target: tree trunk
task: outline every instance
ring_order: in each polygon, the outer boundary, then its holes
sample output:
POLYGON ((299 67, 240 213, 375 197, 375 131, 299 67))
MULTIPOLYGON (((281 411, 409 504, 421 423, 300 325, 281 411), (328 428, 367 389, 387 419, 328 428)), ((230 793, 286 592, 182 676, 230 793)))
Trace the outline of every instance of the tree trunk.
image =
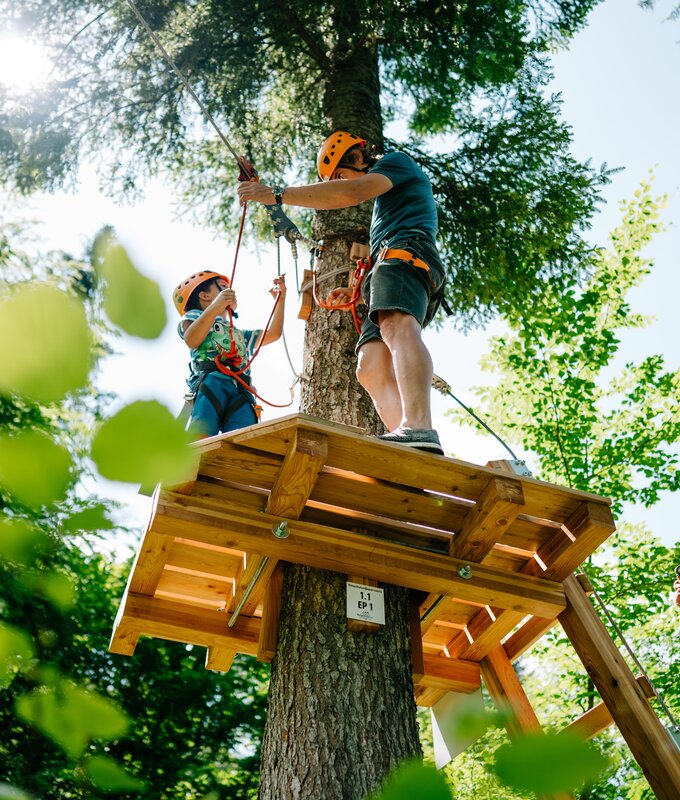
MULTIPOLYGON (((286 569, 277 652, 272 664, 268 714, 262 750, 260 788, 260 800, 319 798, 326 800, 358 800, 377 787, 386 774, 405 758, 421 755, 413 693, 408 615, 408 591, 400 587, 385 586, 386 624, 377 633, 349 632, 346 617, 346 576, 289 564, 286 569)), ((329 420, 364 427, 373 432, 383 429, 371 402, 355 379, 356 359, 354 352, 357 336, 349 313, 314 308, 307 324, 303 370, 301 410, 329 420)), ((326 87, 326 109, 330 130, 344 129, 366 135, 372 143, 382 144, 377 57, 372 49, 362 48, 337 66, 326 87)), ((314 238, 323 239, 329 251, 320 264, 319 294, 324 297, 332 287, 347 283, 347 273, 323 279, 323 275, 347 265, 352 241, 367 243, 370 208, 366 206, 316 214, 314 238)))

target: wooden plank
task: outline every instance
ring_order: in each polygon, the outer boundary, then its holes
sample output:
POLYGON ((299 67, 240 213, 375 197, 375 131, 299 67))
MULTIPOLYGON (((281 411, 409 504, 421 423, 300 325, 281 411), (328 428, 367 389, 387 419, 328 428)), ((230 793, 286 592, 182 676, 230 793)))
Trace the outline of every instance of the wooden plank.
POLYGON ((559 616, 559 621, 638 763, 658 800, 676 800, 680 795, 680 754, 673 740, 645 699, 644 694, 576 578, 570 575, 563 583, 568 606, 559 616))
POLYGON ((149 528, 145 534, 136 556, 132 569, 127 591, 152 596, 155 592, 163 571, 168 555, 173 543, 167 538, 156 533, 153 529, 149 528))
POLYGON ((289 522, 290 537, 282 540, 272 536, 272 526, 279 518, 232 505, 218 512, 210 508, 202 508, 199 500, 166 492, 159 501, 159 509, 154 522, 155 531, 174 537, 181 531, 184 537, 241 549, 315 567, 350 574, 365 574, 377 580, 431 592, 454 596, 475 602, 488 602, 496 606, 548 617, 556 615, 564 607, 561 587, 553 582, 524 575, 510 574, 481 565, 474 565, 470 579, 459 576, 463 561, 365 537, 361 535, 298 521, 289 522))
POLYGON ((211 670, 225 673, 229 671, 236 655, 238 651, 212 646, 207 648, 206 655, 205 668, 211 670))
POLYGON ((208 577, 190 572, 179 571, 165 568, 157 587, 155 596, 168 598, 216 609, 224 609, 231 598, 233 593, 233 580, 221 578, 213 575, 208 577))
POLYGON ((479 661, 489 653, 500 646, 501 642, 526 615, 520 612, 506 611, 502 609, 487 607, 476 615, 463 633, 458 635, 449 645, 448 649, 452 657, 463 658, 467 660, 479 661))
MULTIPOLYGON (((442 456, 434 460, 427 454, 409 450, 401 446, 354 433, 342 426, 329 426, 326 422, 300 414, 262 425, 246 433, 238 432, 230 434, 231 441, 276 454, 284 454, 295 428, 329 434, 328 466, 360 473, 367 476, 419 488, 425 486, 428 490, 469 500, 477 501, 490 479, 499 476, 497 471, 442 456)), ((536 517, 564 522, 583 501, 606 502, 603 498, 584 492, 550 484, 530 478, 518 477, 522 484, 525 500, 526 512, 536 517)))
POLYGON ((130 656, 134 654, 135 649, 139 639, 139 632, 134 629, 127 621, 120 619, 116 619, 108 649, 111 653, 130 656))
POLYGON ((166 568, 174 567, 174 568, 199 575, 229 578, 233 581, 243 559, 243 555, 241 551, 202 547, 198 547, 191 543, 175 539, 168 554, 166 562, 166 568))
POLYGON ((479 689, 481 685, 480 668, 478 664, 461 660, 434 656, 425 654, 423 658, 424 673, 418 684, 418 687, 465 693, 471 693, 479 689))
POLYGON ((486 655, 480 662, 481 672, 490 695, 499 709, 508 713, 505 725, 511 738, 517 738, 523 735, 541 732, 542 728, 507 655, 501 646, 486 655))
MULTIPOLYGON (((562 729, 559 733, 572 733, 583 739, 591 739, 614 723, 612 716, 604 702, 600 701, 562 729)), ((649 701, 657 695, 646 676, 638 675, 636 680, 644 696, 649 701)))
POLYGON ((459 532, 455 535, 451 543, 451 554, 458 558, 480 563, 508 529, 525 504, 521 481, 495 477, 489 482, 476 504, 468 513, 459 532))
POLYGON ((216 647, 256 656, 259 635, 260 619, 240 617, 233 628, 227 627, 227 616, 222 612, 193 608, 189 605, 163 599, 128 593, 123 609, 122 620, 139 634, 164 639, 208 647, 216 647))
POLYGON ((268 582, 276 567, 277 560, 260 554, 246 553, 244 557, 241 569, 237 572, 234 585, 234 592, 227 604, 226 609, 229 614, 233 613, 247 592, 248 596, 240 612, 247 616, 253 616, 262 599, 268 582))
POLYGON ((283 583, 283 565, 278 562, 267 584, 263 600, 263 607, 257 655, 257 660, 269 663, 275 657, 278 641, 279 619, 281 610, 283 583))

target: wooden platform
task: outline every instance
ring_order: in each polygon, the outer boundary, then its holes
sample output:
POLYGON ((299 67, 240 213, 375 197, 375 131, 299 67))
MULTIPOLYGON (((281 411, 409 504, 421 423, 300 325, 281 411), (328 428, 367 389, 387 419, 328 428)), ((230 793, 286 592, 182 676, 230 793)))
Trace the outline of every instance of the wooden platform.
POLYGON ((563 580, 614 531, 614 526, 607 499, 449 458, 432 456, 372 438, 358 430, 297 414, 196 443, 202 455, 195 482, 156 493, 151 519, 141 544, 116 621, 110 651, 131 656, 140 634, 208 647, 206 667, 227 671, 236 652, 271 660, 275 652, 282 577, 278 561, 293 562, 414 589, 413 623, 415 694, 420 705, 431 705, 447 691, 474 691, 480 684, 480 662, 501 646, 512 661, 549 629, 566 606, 563 580))

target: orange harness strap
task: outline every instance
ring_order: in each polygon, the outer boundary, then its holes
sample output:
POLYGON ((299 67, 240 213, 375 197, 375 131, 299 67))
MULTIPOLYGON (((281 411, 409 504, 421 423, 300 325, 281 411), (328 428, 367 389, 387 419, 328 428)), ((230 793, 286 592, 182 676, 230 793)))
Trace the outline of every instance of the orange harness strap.
MULTIPOLYGON (((373 266, 370 259, 358 259, 357 268, 349 288, 353 290, 350 299, 345 303, 332 304, 318 299, 316 279, 316 268, 313 272, 313 294, 315 302, 322 308, 330 310, 347 310, 351 312, 356 330, 360 335, 361 327, 356 309, 361 297, 361 285, 366 274, 373 266)), ((426 262, 416 257, 409 251, 385 247, 379 252, 377 264, 389 259, 398 259, 420 269, 424 269, 429 275, 430 269, 426 262)))

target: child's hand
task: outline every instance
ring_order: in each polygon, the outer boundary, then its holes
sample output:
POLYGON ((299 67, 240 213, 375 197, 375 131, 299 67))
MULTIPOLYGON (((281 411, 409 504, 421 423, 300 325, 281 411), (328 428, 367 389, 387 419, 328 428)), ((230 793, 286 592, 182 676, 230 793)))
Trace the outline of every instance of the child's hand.
POLYGON ((332 305, 340 305, 348 303, 351 299, 352 295, 352 290, 348 287, 337 287, 330 292, 326 301, 332 305))
POLYGON ((274 285, 269 291, 271 295, 275 298, 279 295, 283 298, 285 298, 286 294, 285 275, 281 275, 273 280, 274 285))
POLYGON ((210 305, 215 309, 226 311, 228 307, 236 311, 237 305, 237 301, 235 291, 230 288, 221 290, 210 305))

